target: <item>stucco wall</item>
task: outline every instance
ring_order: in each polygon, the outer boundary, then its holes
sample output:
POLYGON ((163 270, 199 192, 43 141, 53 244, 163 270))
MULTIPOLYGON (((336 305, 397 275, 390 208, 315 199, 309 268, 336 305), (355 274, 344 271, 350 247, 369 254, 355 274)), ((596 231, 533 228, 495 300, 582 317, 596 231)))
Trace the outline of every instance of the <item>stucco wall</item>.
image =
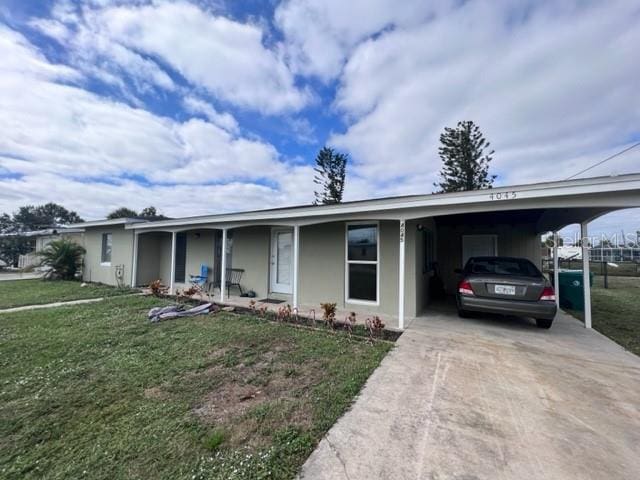
POLYGON ((129 286, 131 282, 132 262, 133 234, 132 230, 125 230, 121 224, 116 226, 106 227, 87 228, 85 232, 85 243, 86 253, 84 261, 83 280, 102 283, 112 285, 117 285, 115 274, 115 269, 117 265, 124 265, 124 283, 129 286), (102 233, 112 233, 112 256, 110 265, 101 265, 102 237, 102 233))
POLYGON ((431 280, 433 277, 433 270, 425 268, 425 260, 424 235, 427 230, 433 234, 434 248, 434 255, 436 254, 437 234, 434 221, 430 218, 407 222, 407 238, 412 240, 412 244, 407 243, 407 297, 408 305, 405 306, 406 316, 417 316, 424 312, 430 301, 429 292, 431 280), (418 225, 422 225, 423 231, 418 231, 418 225), (409 254, 414 251, 414 257, 410 259, 409 254), (412 305, 413 313, 410 309, 412 305))
MULTIPOLYGON (((270 228, 266 226, 256 226, 233 229, 232 268, 245 269, 241 282, 242 286, 245 291, 252 290, 256 292, 258 298, 263 298, 267 297, 269 290, 270 239, 270 228)), ((234 295, 239 294, 238 290, 232 287, 231 294, 234 295)))
POLYGON ((345 224, 341 222, 330 223, 301 227, 300 232, 299 275, 298 289, 299 293, 299 302, 304 305, 318 305, 323 302, 337 303, 339 307, 344 308, 345 254, 345 224))
POLYGON ((161 236, 159 250, 160 248, 159 274, 159 278, 165 286, 170 286, 171 259, 171 248, 172 238, 170 233, 165 235, 161 236))
POLYGON ((457 283, 457 277, 453 271, 457 268, 462 268, 462 235, 484 234, 497 235, 498 245, 498 255, 528 258, 539 268, 541 267, 541 258, 540 237, 536 232, 533 224, 522 224, 517 226, 507 225, 497 225, 489 227, 477 227, 461 226, 457 227, 445 226, 438 227, 437 257, 441 270, 446 292, 450 294, 454 294, 457 283))
POLYGON ((187 284, 191 275, 199 275, 202 263, 209 267, 209 280, 213 280, 213 274, 215 250, 215 234, 214 230, 195 230, 186 232, 187 241, 186 242, 186 273, 185 277, 187 284))
MULTIPOLYGON (((380 303, 378 310, 389 315, 397 315, 398 311, 399 247, 399 221, 380 221, 380 257, 379 261, 380 275, 380 303)), ((405 261, 406 257, 407 246, 405 243, 405 261)), ((407 288, 405 285, 405 300, 407 288)))
MULTIPOLYGON (((355 304, 347 303, 345 296, 345 241, 346 229, 344 221, 301 227, 299 278, 299 304, 316 306, 323 302, 336 302, 339 307, 348 309, 351 305, 357 311, 393 315, 397 315, 399 235, 399 221, 380 221, 380 256, 379 260, 380 278, 380 305, 355 304)), ((410 312, 416 311, 410 300, 406 305, 410 312)))
MULTIPOLYGON (((161 244, 164 239, 170 238, 170 234, 166 233, 144 233, 139 235, 138 242, 138 253, 137 276, 136 285, 146 285, 158 279, 161 279, 160 269, 161 257, 161 244)), ((165 283, 168 279, 162 279, 165 283)))

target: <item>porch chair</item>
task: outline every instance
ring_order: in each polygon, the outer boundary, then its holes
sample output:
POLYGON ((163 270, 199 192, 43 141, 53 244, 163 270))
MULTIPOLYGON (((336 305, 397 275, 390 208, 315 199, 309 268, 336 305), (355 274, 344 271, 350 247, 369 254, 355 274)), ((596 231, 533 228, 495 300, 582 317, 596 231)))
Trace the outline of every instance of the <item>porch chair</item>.
POLYGON ((204 290, 207 290, 208 279, 209 271, 209 267, 203 263, 200 268, 200 275, 190 275, 190 283, 194 285, 198 285, 200 287, 204 290))
MULTIPOLYGON (((227 288, 227 294, 229 293, 230 287, 237 287, 241 295, 245 294, 241 285, 241 280, 245 269, 239 269, 227 268, 226 271, 225 287, 227 288)), ((214 288, 220 288, 220 277, 217 273, 215 278, 212 284, 214 288)))

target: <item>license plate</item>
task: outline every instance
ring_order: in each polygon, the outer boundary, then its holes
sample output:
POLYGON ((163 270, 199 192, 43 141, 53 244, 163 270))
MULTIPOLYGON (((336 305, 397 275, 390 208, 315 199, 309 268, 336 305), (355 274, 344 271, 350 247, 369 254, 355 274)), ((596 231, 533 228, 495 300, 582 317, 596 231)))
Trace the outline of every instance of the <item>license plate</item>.
POLYGON ((514 295, 516 294, 516 290, 515 286, 503 285, 495 285, 494 290, 495 294, 510 295, 514 295))

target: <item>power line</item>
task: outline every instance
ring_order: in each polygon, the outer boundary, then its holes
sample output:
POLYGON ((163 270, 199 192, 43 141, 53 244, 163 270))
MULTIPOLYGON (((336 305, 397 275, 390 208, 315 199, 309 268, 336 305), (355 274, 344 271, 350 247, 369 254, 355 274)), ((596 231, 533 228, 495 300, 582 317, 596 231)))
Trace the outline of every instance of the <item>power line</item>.
POLYGON ((590 170, 608 161, 629 151, 636 147, 640 146, 640 142, 638 142, 633 145, 622 150, 598 162, 579 172, 566 178, 566 180, 572 179, 572 178, 577 176, 590 170))

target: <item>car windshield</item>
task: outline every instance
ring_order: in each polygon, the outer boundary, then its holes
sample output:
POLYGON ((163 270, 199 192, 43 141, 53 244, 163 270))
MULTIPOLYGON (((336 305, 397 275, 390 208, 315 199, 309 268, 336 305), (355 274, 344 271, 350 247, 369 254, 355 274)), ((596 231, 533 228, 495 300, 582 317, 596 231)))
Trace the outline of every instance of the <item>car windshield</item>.
POLYGON ((518 276, 537 277, 541 275, 538 269, 529 261, 525 259, 509 258, 488 258, 478 257, 469 259, 465 268, 466 273, 475 274, 506 275, 518 276))

